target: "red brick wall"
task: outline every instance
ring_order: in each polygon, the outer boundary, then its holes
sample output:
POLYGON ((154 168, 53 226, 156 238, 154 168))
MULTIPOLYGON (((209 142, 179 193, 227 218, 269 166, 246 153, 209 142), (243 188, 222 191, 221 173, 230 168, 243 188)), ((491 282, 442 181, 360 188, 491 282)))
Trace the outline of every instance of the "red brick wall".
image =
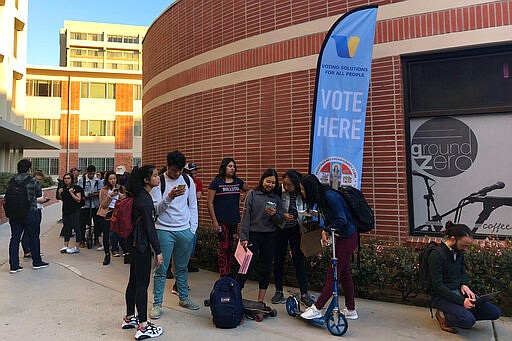
MULTIPOLYGON (((248 182, 250 188, 255 186, 263 170, 268 167, 276 167, 279 173, 293 167, 303 172, 307 171, 309 158, 309 141, 315 77, 315 68, 217 88, 176 99, 145 112, 143 123, 143 163, 165 164, 165 153, 177 148, 185 153, 188 160, 198 163, 201 168, 198 175, 206 187, 217 171, 221 158, 232 155, 237 162, 240 177, 248 182)), ((183 0, 176 3, 151 26, 144 40, 143 85, 147 83, 161 72, 192 57, 238 40, 295 24, 344 13, 348 10, 369 3, 365 1, 227 1, 221 6, 197 0, 183 0)), ((383 238, 405 241, 409 234, 408 215, 403 94, 400 55, 373 60, 365 137, 362 189, 376 213, 377 219, 375 234, 383 238)), ((511 24, 512 0, 508 0, 380 21, 377 25, 375 44, 511 24)), ((326 32, 266 45, 221 57, 184 71, 162 81, 144 93, 143 105, 165 93, 204 80, 263 65, 310 55, 318 54, 326 32)), ((208 215, 204 199, 200 205, 200 222, 208 222, 208 215)), ((386 4, 399 1, 369 1, 373 4, 386 4)))
POLYGON ((114 162, 114 167, 116 167, 120 165, 124 165, 126 168, 127 172, 131 173, 132 168, 132 164, 133 154, 131 153, 120 153, 116 152, 115 155, 114 162))
POLYGON ((116 111, 121 112, 133 112, 133 84, 127 84, 117 83, 116 86, 116 111))
POLYGON ((115 132, 115 149, 133 149, 133 116, 129 115, 130 116, 124 115, 116 115, 115 132))

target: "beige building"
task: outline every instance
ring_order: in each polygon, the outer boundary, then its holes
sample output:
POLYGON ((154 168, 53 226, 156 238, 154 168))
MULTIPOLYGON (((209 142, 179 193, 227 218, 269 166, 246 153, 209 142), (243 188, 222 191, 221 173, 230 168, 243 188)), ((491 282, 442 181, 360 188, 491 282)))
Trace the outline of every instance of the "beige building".
POLYGON ((0 45, 0 172, 14 172, 18 161, 22 157, 24 149, 30 148, 34 150, 45 149, 58 149, 59 146, 37 135, 23 129, 23 119, 25 108, 25 97, 27 46, 27 30, 28 0, 0 0, 0 30, 1 34, 0 45))
POLYGON ((60 31, 60 66, 99 69, 107 69, 133 71, 142 71, 142 41, 147 30, 147 26, 137 26, 77 21, 64 21, 64 27, 60 31))

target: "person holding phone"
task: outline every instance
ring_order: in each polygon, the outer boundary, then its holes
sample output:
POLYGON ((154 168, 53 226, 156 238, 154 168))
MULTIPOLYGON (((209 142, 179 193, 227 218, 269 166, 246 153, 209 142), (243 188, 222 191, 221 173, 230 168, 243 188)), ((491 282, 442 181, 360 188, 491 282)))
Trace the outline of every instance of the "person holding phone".
POLYGON ((97 222, 102 226, 103 242, 103 249, 105 253, 104 259, 102 264, 107 266, 110 262, 110 223, 108 219, 111 217, 115 204, 117 200, 124 197, 124 187, 117 184, 117 175, 111 171, 105 174, 105 184, 101 189, 99 194, 100 206, 97 212, 98 217, 97 222))
POLYGON ((81 199, 84 194, 82 187, 76 184, 73 173, 66 173, 63 177, 63 187, 59 189, 62 202, 63 231, 64 237, 64 245, 60 250, 61 253, 66 253, 71 254, 78 253, 80 249, 81 238, 82 234, 80 230, 80 220, 79 222, 81 205, 81 199), (69 243, 73 229, 75 232, 76 243, 75 247, 69 248, 69 243))
POLYGON ((198 225, 197 203, 195 185, 188 175, 182 173, 187 159, 184 154, 176 150, 167 154, 167 169, 163 176, 163 183, 151 190, 151 194, 156 211, 157 219, 155 224, 164 260, 162 266, 154 271, 153 306, 150 313, 151 318, 158 319, 162 313, 162 305, 168 267, 170 266, 171 254, 174 262, 175 275, 180 306, 191 310, 196 310, 200 307, 189 298, 188 283, 188 264, 190 257, 194 238, 198 225))
MULTIPOLYGON (((240 232, 240 244, 245 248, 249 248, 253 253, 249 272, 259 260, 259 281, 258 302, 264 301, 270 278, 273 258, 275 253, 276 232, 283 221, 283 211, 280 197, 278 193, 279 184, 277 172, 273 169, 268 168, 261 176, 258 186, 253 190, 249 192, 245 201, 242 218, 240 232)), ((238 274, 241 287, 245 286, 246 276, 238 274)))
POLYGON ((161 182, 157 169, 152 165, 145 165, 140 168, 135 166, 129 179, 128 192, 134 196, 132 212, 134 227, 133 233, 129 239, 133 246, 129 279, 125 294, 126 308, 126 314, 123 319, 122 329, 136 328, 135 340, 158 337, 163 333, 163 329, 156 326, 147 319, 148 286, 150 282, 151 264, 152 259, 151 248, 155 255, 155 266, 157 270, 163 263, 163 258, 157 233, 155 227, 156 212, 153 204, 153 200, 149 192, 161 182), (138 316, 134 315, 136 307, 138 316))

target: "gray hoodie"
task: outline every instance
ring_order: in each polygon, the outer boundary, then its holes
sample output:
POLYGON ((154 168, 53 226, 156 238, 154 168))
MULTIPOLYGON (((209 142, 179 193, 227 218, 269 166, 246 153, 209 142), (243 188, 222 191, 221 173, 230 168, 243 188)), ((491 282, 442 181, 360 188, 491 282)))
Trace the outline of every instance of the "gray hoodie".
POLYGON ((245 201, 242 218, 240 232, 240 240, 242 241, 249 240, 249 234, 252 232, 274 232, 280 226, 283 221, 283 208, 280 196, 275 193, 267 193, 257 190, 253 190, 249 192, 245 201), (277 213, 273 216, 271 216, 265 211, 266 204, 270 201, 276 204, 277 213))

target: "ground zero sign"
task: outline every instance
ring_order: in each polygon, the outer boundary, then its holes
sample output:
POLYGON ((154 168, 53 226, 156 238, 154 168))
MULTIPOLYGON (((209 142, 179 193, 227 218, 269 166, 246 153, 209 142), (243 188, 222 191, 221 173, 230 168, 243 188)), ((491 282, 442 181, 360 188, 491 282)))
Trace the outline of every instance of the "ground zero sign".
POLYGON ((411 151, 412 159, 423 172, 439 177, 452 177, 461 174, 470 168, 476 159, 478 148, 477 138, 471 128, 461 121, 452 117, 437 117, 429 120, 422 124, 416 131, 412 139, 411 151))

